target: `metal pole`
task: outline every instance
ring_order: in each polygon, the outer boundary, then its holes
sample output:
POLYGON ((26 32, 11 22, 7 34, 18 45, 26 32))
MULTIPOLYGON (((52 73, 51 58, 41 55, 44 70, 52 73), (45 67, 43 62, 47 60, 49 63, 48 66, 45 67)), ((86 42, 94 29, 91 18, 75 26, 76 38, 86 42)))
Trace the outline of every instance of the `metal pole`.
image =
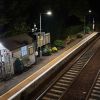
POLYGON ((39 39, 40 45, 40 57, 42 57, 41 45, 41 12, 40 14, 40 35, 39 39))
POLYGON ((91 23, 91 15, 92 11, 90 9, 89 11, 89 26, 91 23))
POLYGON ((40 14, 40 35, 41 33, 41 12, 40 14))
POLYGON ((93 17, 93 24, 92 28, 93 26, 93 32, 95 28, 95 22, 93 17))
POLYGON ((85 15, 84 17, 84 35, 85 33, 85 15))

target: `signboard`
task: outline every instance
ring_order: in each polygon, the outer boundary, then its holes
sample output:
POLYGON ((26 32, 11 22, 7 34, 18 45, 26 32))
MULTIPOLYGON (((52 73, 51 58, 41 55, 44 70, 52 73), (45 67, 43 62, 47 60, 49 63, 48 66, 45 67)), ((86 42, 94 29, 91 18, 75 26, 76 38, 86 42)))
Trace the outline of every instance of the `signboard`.
POLYGON ((42 34, 38 36, 37 37, 37 43, 38 47, 40 47, 49 43, 50 43, 50 33, 48 33, 44 34, 46 33, 42 34))

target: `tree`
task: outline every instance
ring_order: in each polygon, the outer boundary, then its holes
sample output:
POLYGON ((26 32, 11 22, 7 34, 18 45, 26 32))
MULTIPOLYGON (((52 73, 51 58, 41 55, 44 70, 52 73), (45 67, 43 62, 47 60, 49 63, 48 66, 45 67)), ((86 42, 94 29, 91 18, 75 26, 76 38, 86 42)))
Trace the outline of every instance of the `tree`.
MULTIPOLYGON (((88 1, 86 0, 75 0, 77 1, 69 0, 38 0, 7 0, 0 0, 4 2, 2 5, 3 5, 3 10, 1 11, 5 13, 2 16, 2 18, 5 18, 1 21, 3 21, 3 23, 2 25, 9 34, 12 34, 8 32, 11 32, 13 30, 18 31, 20 26, 20 24, 25 23, 28 27, 32 27, 32 26, 34 22, 38 24, 36 25, 39 26, 39 16, 40 12, 44 12, 48 9, 52 9, 53 11, 53 16, 55 20, 51 26, 48 22, 47 28, 49 30, 50 28, 51 33, 54 32, 58 33, 60 34, 64 29, 65 28, 69 25, 68 21, 70 16, 72 16, 73 15, 82 20, 83 16, 87 13, 88 9, 88 1), (55 26, 55 30, 54 28, 55 26)), ((22 33, 22 30, 20 28, 21 32, 19 33, 22 33)), ((47 23, 47 22, 45 22, 45 26, 47 23)), ((14 34, 17 33, 16 31, 14 34)), ((71 18, 70 21, 71 23, 71 18)))

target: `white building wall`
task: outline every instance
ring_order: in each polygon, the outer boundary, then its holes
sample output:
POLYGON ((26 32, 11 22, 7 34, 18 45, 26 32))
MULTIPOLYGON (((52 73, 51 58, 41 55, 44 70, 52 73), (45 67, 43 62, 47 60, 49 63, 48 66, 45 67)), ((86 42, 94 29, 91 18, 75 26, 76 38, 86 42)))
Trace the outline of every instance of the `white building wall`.
POLYGON ((12 53, 13 52, 9 52, 9 54, 7 55, 5 55, 5 68, 6 74, 14 74, 13 62, 12 53))
POLYGON ((29 45, 27 45, 28 55, 22 57, 21 54, 21 48, 18 49, 13 51, 13 64, 15 62, 16 58, 18 58, 22 60, 25 66, 30 66, 30 65, 35 63, 35 49, 33 44, 29 45), (29 54, 29 48, 32 47, 33 49, 33 53, 31 54, 29 54), (28 59, 30 60, 27 62, 23 60, 28 59))
MULTIPOLYGON (((4 78, 6 75, 8 75, 8 74, 14 74, 14 70, 13 70, 13 59, 12 59, 12 52, 5 48, 5 47, 3 47, 3 45, 2 45, 2 48, 0 48, 0 63, 2 63, 2 73, 1 74, 3 75, 4 78)), ((1 46, 0 46, 1 47, 1 46)))
MULTIPOLYGON (((33 53, 32 54, 28 53, 29 58, 30 60, 29 65, 36 63, 35 62, 35 48, 34 44, 30 44, 32 45, 28 45, 28 49, 33 48, 33 53)), ((28 50, 28 52, 29 52, 29 51, 28 50)))
POLYGON ((33 54, 29 56, 30 61, 30 65, 35 63, 35 54, 33 54))
POLYGON ((2 54, 1 53, 0 58, 1 58, 3 54, 3 59, 1 60, 0 61, 4 61, 4 66, 3 66, 5 69, 5 74, 10 74, 8 73, 14 74, 14 63, 16 59, 16 58, 23 59, 26 57, 27 58, 29 58, 29 63, 28 61, 26 65, 29 66, 30 66, 30 65, 35 63, 35 49, 33 44, 27 46, 28 54, 27 56, 23 57, 21 55, 21 49, 20 48, 12 51, 10 51, 4 47, 4 46, 0 44, 0 51, 3 51, 1 52, 2 54), (29 54, 29 48, 32 47, 33 49, 33 53, 31 54, 29 54), (5 49, 5 53, 4 51, 5 49), (1 47, 2 47, 2 48, 1 49, 1 47))
POLYGON ((20 49, 17 49, 13 51, 13 56, 16 60, 16 58, 20 58, 21 57, 21 53, 20 49))

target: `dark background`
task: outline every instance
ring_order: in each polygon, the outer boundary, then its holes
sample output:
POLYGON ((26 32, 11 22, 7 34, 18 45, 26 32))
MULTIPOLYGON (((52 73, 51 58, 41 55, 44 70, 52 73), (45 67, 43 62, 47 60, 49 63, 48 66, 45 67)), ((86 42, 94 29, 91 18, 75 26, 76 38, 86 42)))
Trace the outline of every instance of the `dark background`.
POLYGON ((67 27, 68 28, 70 26, 83 24, 84 16, 86 16, 86 20, 92 20, 93 16, 95 19, 95 23, 99 24, 100 20, 99 7, 99 1, 95 0, 96 1, 86 0, 0 0, 0 34, 2 34, 4 36, 14 35, 23 33, 28 32, 30 32, 33 27, 34 23, 37 25, 38 30, 39 32, 39 17, 40 13, 43 13, 47 11, 47 10, 51 10, 53 13, 54 14, 50 17, 51 16, 42 15, 42 31, 50 32, 57 35, 64 33, 67 27), (89 18, 90 14, 89 16, 88 10, 91 9, 92 11, 90 19, 89 18))

